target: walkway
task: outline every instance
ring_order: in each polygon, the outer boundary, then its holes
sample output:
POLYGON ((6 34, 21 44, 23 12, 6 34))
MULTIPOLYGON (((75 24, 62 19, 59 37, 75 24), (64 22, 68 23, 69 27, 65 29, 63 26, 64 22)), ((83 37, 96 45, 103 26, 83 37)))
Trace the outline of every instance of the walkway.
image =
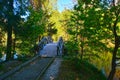
POLYGON ((48 64, 50 61, 51 63, 51 58, 43 58, 39 60, 39 59, 36 60, 31 63, 25 67, 16 72, 12 75, 8 77, 5 79, 3 80, 36 80, 39 76, 43 70, 48 64))
POLYGON ((5 76, 3 75, 4 76, 0 76, 0 80, 41 80, 42 79, 40 79, 39 79, 44 72, 53 61, 53 64, 51 66, 51 70, 47 71, 47 73, 44 73, 48 75, 46 78, 46 79, 44 79, 46 77, 43 77, 42 80, 49 80, 50 80, 50 76, 48 74, 52 75, 55 74, 53 75, 57 74, 59 66, 60 66, 60 62, 61 62, 58 58, 54 60, 55 56, 56 58, 57 52, 57 44, 55 43, 48 43, 50 44, 46 44, 46 46, 44 46, 43 50, 39 52, 39 54, 40 56, 36 58, 31 62, 28 63, 30 64, 26 64, 26 65, 19 68, 19 65, 16 70, 15 68, 15 72, 13 71, 6 73, 10 75, 5 76), (52 73, 54 74, 49 74, 52 73), (54 72, 53 70, 54 68, 54 72), (43 57, 40 57, 41 56, 43 57), (14 73, 11 73, 12 72, 14 73))
POLYGON ((54 79, 58 76, 59 68, 61 64, 62 59, 60 58, 56 58, 49 68, 47 70, 43 76, 42 75, 41 79, 38 80, 50 80, 54 79))

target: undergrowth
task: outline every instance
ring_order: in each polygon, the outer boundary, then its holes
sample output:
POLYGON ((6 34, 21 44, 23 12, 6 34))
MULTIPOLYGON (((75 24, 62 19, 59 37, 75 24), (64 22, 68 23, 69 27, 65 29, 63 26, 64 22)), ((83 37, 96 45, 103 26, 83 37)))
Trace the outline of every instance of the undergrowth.
POLYGON ((59 73, 59 76, 55 79, 58 80, 106 80, 105 76, 103 75, 101 71, 100 71, 94 66, 88 62, 87 61, 76 58, 72 58, 68 60, 64 60, 61 65, 59 73))

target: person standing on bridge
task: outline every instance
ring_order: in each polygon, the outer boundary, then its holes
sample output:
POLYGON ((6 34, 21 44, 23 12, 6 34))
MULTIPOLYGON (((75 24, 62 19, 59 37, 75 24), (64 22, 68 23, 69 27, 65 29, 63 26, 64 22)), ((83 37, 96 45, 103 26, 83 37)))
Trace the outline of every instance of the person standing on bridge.
POLYGON ((63 41, 62 37, 60 37, 57 45, 57 57, 59 54, 62 55, 63 49, 63 41))

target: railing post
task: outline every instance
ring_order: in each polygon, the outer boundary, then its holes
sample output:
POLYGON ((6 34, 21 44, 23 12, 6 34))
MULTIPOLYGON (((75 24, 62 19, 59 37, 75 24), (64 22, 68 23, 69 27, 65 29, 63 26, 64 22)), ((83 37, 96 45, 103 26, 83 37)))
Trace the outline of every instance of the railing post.
POLYGON ((43 37, 39 43, 38 44, 38 50, 39 48, 38 52, 42 50, 46 44, 51 43, 52 39, 48 36, 49 37, 43 37))

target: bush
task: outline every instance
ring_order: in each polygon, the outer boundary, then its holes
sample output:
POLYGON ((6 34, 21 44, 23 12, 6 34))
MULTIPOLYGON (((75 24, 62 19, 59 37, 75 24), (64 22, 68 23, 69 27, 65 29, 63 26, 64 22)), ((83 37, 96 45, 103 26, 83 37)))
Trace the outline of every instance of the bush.
POLYGON ((0 52, 0 59, 2 56, 2 52, 0 52))
POLYGON ((2 53, 3 49, 4 48, 0 47, 0 59, 2 57, 2 53))
POLYGON ((65 51, 64 49, 64 54, 70 55, 74 55, 78 53, 79 48, 78 47, 78 43, 76 42, 70 41, 68 41, 64 43, 64 47, 65 51))
POLYGON ((101 79, 99 80, 106 80, 105 76, 103 75, 101 71, 97 69, 94 65, 90 64, 87 60, 81 60, 80 58, 76 57, 72 58, 71 61, 72 63, 71 64, 75 65, 75 69, 79 72, 83 74, 81 75, 85 75, 88 76, 88 80, 97 80, 101 79), (99 79, 98 79, 98 78, 99 78, 99 79))

